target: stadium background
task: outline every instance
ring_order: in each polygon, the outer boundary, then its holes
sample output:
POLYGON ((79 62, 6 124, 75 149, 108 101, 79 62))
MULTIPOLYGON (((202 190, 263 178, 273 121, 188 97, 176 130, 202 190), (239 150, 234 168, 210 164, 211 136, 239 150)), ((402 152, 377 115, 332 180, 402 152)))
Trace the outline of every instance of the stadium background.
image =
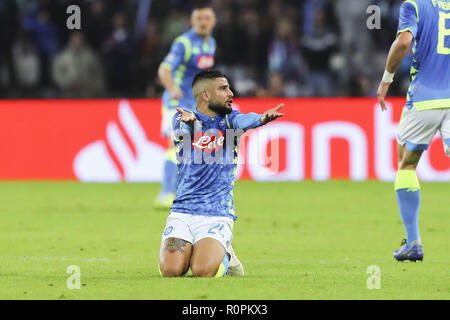
MULTIPOLYGON (((0 98, 91 98, 110 97, 160 98, 162 89, 156 74, 159 64, 167 53, 174 38, 189 28, 189 18, 192 0, 111 0, 81 1, 59 0, 1 0, 0 5, 0 98), (81 9, 81 37, 66 28, 66 7, 76 3, 81 9), (60 68, 53 68, 59 59, 60 68)), ((232 81, 236 96, 374 96, 384 66, 386 54, 395 36, 400 0, 339 0, 213 0, 218 21, 214 33, 217 43, 216 66, 226 72, 232 81), (381 30, 368 30, 365 26, 369 15, 365 12, 370 5, 378 5, 381 10, 381 30)), ((403 96, 409 81, 409 62, 407 58, 398 73, 390 93, 394 96, 403 96)))

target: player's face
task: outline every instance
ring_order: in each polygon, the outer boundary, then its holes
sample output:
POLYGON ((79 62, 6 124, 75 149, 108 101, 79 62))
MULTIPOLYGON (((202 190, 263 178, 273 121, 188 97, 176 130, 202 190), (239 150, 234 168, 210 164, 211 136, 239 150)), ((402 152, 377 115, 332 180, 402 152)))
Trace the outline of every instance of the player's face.
POLYGON ((232 104, 234 95, 230 88, 229 84, 226 78, 216 78, 215 81, 212 92, 211 97, 209 104, 209 109, 215 112, 220 115, 225 115, 231 113, 232 109, 232 104))
POLYGON ((215 25, 216 21, 214 11, 210 8, 203 8, 201 9, 197 9, 193 11, 191 18, 191 22, 192 26, 196 33, 202 37, 206 37, 210 36, 215 25))

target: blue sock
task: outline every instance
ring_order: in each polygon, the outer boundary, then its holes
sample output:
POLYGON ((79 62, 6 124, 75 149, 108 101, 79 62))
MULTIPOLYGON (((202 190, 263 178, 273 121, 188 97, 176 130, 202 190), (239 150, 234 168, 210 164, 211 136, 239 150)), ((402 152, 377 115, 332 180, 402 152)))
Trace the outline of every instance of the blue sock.
POLYGON ((396 196, 401 217, 406 230, 407 246, 409 247, 413 241, 420 240, 419 227, 419 211, 421 199, 420 186, 415 171, 411 170, 399 170, 397 174, 396 187, 396 196))
POLYGON ((162 193, 166 194, 167 193, 174 193, 176 192, 177 172, 177 166, 174 162, 170 160, 166 160, 164 164, 163 174, 162 185, 162 193))

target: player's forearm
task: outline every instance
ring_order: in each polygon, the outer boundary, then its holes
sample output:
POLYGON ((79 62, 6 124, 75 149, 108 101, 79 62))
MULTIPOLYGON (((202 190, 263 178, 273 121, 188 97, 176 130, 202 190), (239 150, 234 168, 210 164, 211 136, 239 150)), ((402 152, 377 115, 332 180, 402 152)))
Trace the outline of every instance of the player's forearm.
POLYGON ((161 65, 158 70, 158 75, 161 82, 165 89, 171 91, 175 89, 176 87, 170 70, 166 67, 162 65, 161 65))
POLYGON ((247 114, 242 114, 237 116, 234 120, 234 128, 237 129, 241 129, 245 131, 251 129, 256 128, 262 125, 261 120, 262 115, 261 114, 253 113, 249 113, 247 114))
POLYGON ((401 34, 393 43, 389 52, 386 64, 386 71, 392 73, 396 73, 402 62, 409 50, 412 40, 412 36, 406 35, 401 34))

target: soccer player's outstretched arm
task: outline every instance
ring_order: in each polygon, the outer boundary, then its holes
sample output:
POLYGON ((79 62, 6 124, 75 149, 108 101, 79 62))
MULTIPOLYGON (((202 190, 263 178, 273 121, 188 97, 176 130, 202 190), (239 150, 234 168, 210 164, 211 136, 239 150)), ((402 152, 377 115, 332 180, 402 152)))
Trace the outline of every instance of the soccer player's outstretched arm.
POLYGON ((279 118, 280 117, 284 116, 284 114, 279 112, 279 111, 284 105, 285 104, 280 104, 274 108, 267 110, 262 116, 260 120, 261 124, 264 125, 279 118))
POLYGON ((285 114, 278 112, 283 106, 285 104, 281 104, 273 108, 266 111, 262 114, 253 113, 243 114, 239 114, 233 118, 232 123, 233 121, 233 128, 237 129, 241 129, 245 131, 251 129, 264 125, 279 118, 285 114))

